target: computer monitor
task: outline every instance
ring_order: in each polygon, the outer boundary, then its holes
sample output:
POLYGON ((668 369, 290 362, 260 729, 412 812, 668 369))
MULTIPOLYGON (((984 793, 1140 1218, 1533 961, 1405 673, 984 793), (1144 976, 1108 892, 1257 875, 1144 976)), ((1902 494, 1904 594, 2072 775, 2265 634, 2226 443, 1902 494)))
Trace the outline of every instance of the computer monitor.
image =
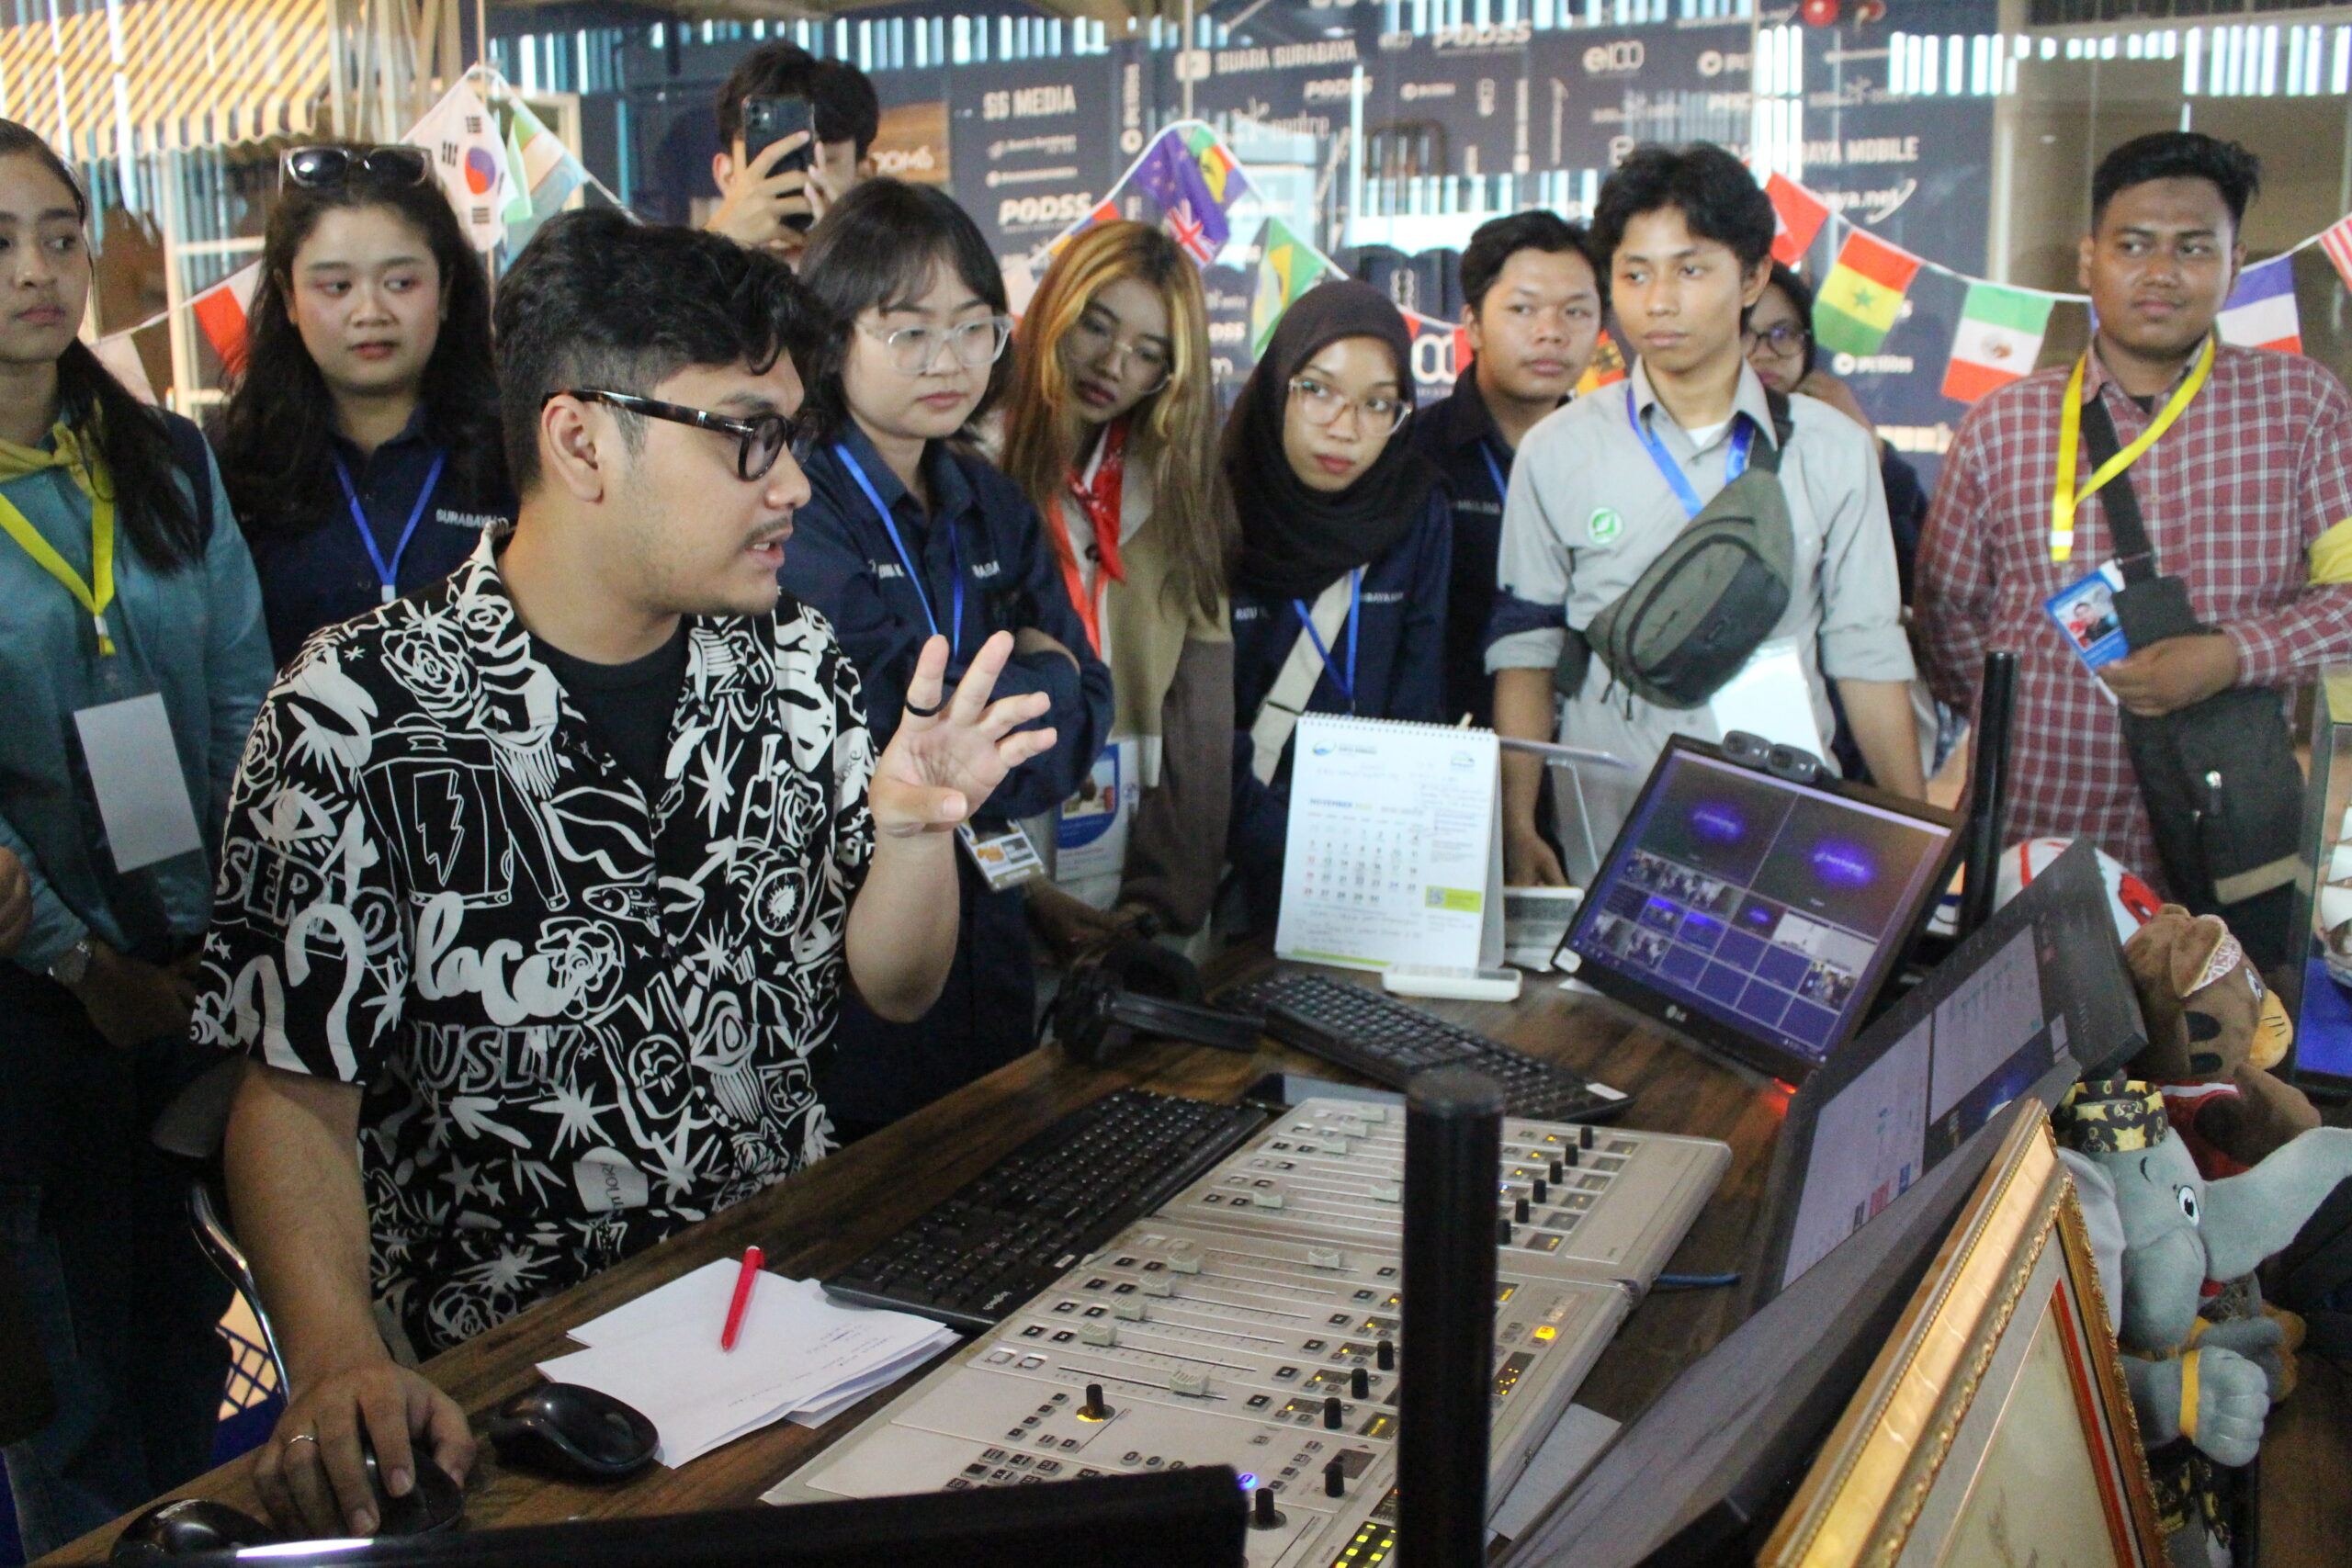
POLYGON ((1578 979, 1788 1082, 1802 1081, 1857 1032, 1947 879, 1962 826, 1957 815, 1831 778, 1805 785, 1729 761, 1713 745, 1677 736, 1662 754, 1587 894, 1566 944, 1579 956, 1578 979))
POLYGON ((2069 1074, 2053 1067, 2030 1104, 2013 1105, 1900 1197, 1879 1217, 1688 1369, 1620 1435, 1600 1461, 1509 1548, 1498 1568, 1692 1568, 1749 1563, 1905 1310, 2016 1116, 2041 1114, 2040 1100, 2062 1094, 2069 1074))
POLYGON ((910 1563, 949 1563, 964 1568, 1242 1568, 1249 1507, 1235 1471, 1216 1466, 1027 1485, 655 1517, 580 1520, 554 1525, 349 1541, 265 1546, 185 1558, 195 1568, 904 1568, 910 1563))
POLYGON ((2088 844, 2078 841, 2064 852, 1799 1090, 1791 1101, 1775 1154, 1767 1210, 1774 1228, 1753 1293, 1759 1302, 1793 1283, 2060 1063, 2071 1075, 2135 1055, 2145 1041, 2137 1001, 2122 961, 2098 865, 2088 844))

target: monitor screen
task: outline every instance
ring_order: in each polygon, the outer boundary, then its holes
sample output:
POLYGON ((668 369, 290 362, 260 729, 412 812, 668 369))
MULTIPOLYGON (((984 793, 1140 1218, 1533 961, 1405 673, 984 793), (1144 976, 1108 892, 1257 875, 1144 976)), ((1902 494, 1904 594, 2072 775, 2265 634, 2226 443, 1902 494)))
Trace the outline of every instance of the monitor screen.
POLYGON ((1772 1187, 1776 1233, 1764 1292, 1787 1287, 1882 1212, 2060 1061, 2098 1064, 2136 1052, 2141 1036, 2136 999, 2122 963, 2097 863, 2088 848, 2079 844, 2066 851, 1798 1093, 1784 1122, 1772 1187))
POLYGON ((1726 761, 1711 747, 1679 738, 1662 756, 1587 897, 1568 944, 1580 956, 1579 976, 1608 991, 1649 1002, 1670 1021, 1776 1073, 1801 1077, 1854 1033, 1940 886, 1941 874, 1957 845, 1959 820, 1949 814, 1831 781, 1804 785, 1726 761))

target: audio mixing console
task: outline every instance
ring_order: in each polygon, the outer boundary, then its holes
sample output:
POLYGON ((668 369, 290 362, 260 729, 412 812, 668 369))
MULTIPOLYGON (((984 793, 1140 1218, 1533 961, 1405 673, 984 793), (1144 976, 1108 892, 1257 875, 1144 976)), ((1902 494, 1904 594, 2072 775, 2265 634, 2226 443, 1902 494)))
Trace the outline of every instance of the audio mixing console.
MULTIPOLYGON (((1393 1543, 1404 1130, 1402 1108, 1350 1100, 1308 1100, 1285 1114, 1157 1213, 1134 1224, 768 1495, 776 1504, 1010 1484, 1210 1464, 1230 1464, 1254 1493, 1250 1568, 1374 1568, 1393 1543)), ((1722 1177, 1729 1149, 1705 1140, 1506 1119, 1498 1190, 1498 1266, 1490 1496, 1502 1496, 1722 1177)))

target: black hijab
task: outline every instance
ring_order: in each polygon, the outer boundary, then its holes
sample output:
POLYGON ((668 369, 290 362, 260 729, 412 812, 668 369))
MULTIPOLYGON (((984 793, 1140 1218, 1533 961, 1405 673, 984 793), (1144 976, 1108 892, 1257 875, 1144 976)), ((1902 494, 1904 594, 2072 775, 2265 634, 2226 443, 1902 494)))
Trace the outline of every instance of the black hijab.
POLYGON ((1314 490, 1298 479, 1283 450, 1283 433, 1291 381, 1321 348, 1349 337, 1373 337, 1389 345, 1398 368, 1402 397, 1410 406, 1415 398, 1411 337, 1396 307, 1376 288, 1352 280, 1326 282, 1309 290, 1288 309, 1240 394, 1225 427, 1224 461, 1238 514, 1242 542, 1235 568, 1236 586, 1265 599, 1312 599, 1341 576, 1383 556, 1419 522, 1437 473, 1399 431, 1390 436, 1374 464, 1347 489, 1334 493, 1314 490))

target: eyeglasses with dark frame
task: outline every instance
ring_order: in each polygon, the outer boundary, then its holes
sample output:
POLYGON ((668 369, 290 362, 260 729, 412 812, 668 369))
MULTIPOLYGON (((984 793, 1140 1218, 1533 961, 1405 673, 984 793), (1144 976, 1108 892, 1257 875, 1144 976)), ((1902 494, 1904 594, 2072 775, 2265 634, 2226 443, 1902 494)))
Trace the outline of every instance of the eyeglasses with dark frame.
POLYGON ((361 151, 328 143, 289 148, 281 157, 282 178, 294 185, 307 189, 331 189, 359 179, 388 185, 424 185, 432 175, 430 155, 422 148, 402 144, 379 145, 361 151))
POLYGON ((1750 353, 1760 344, 1768 345, 1774 357, 1790 358, 1801 355, 1812 334, 1802 323, 1792 321, 1783 321, 1764 331, 1758 331, 1752 327, 1743 329, 1742 342, 1750 353))
POLYGON ((749 418, 735 417, 611 389, 568 389, 548 394, 542 404, 566 395, 585 402, 598 402, 647 417, 682 423, 735 437, 739 443, 737 472, 746 482, 764 479, 778 457, 788 450, 797 464, 805 464, 818 439, 814 422, 806 417, 770 412, 749 418))

